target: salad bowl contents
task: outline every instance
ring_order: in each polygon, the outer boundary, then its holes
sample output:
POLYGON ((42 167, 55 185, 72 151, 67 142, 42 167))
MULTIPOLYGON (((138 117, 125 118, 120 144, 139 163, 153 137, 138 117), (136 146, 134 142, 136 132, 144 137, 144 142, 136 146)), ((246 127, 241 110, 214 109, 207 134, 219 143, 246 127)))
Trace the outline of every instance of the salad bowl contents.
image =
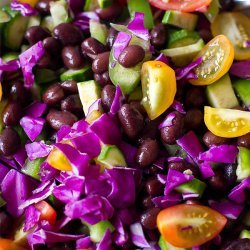
POLYGON ((177 250, 245 250, 250 248, 250 34, 250 18, 241 11, 237 12, 231 1, 205 0, 13 0, 0 2, 0 220, 0 250, 36 250, 45 249, 110 250, 114 249, 177 250))

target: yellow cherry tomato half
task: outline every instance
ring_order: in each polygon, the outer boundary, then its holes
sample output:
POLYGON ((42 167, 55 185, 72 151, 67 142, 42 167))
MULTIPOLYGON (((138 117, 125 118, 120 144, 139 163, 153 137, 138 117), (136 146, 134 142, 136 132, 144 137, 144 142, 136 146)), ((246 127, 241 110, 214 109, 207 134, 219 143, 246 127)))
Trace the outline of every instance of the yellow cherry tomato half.
POLYGON ((225 217, 216 211, 208 207, 199 205, 189 204, 182 204, 167 208, 163 210, 158 214, 157 219, 157 226, 164 240, 168 242, 172 245, 176 247, 183 248, 189 248, 201 245, 212 239, 221 232, 227 221, 225 217))
POLYGON ((40 1, 38 0, 19 0, 19 2, 24 3, 28 3, 30 6, 35 7, 35 5, 40 1))
POLYGON ((143 63, 141 73, 141 77, 143 97, 141 102, 147 112, 150 119, 152 120, 156 118, 166 111, 166 109, 170 107, 174 100, 176 92, 176 79, 174 70, 164 63, 160 61, 148 61, 143 63))
POLYGON ((207 127, 211 132, 217 136, 228 138, 232 138, 241 136, 246 134, 250 132, 250 112, 231 109, 205 107, 204 113, 204 117, 205 123, 207 127))
POLYGON ((197 76, 196 80, 191 78, 190 83, 194 85, 208 85, 213 83, 219 79, 228 72, 233 62, 234 56, 234 49, 232 44, 226 36, 222 35, 218 35, 209 42, 198 54, 194 60, 196 60, 200 57, 202 57, 202 61, 200 65, 197 66, 194 70, 197 76))
POLYGON ((234 56, 236 60, 245 60, 250 59, 250 47, 246 46, 246 42, 250 40, 250 31, 249 27, 250 23, 250 18, 242 13, 238 12, 223 12, 216 17, 214 21, 211 25, 211 30, 214 36, 221 34, 223 34, 227 36, 234 46, 235 56, 234 56))

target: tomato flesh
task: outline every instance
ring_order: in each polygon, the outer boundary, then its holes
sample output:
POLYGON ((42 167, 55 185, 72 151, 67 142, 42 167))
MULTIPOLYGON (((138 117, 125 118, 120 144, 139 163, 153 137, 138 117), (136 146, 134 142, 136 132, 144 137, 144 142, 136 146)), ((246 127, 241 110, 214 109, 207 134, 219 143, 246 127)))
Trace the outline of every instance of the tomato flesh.
POLYGON ((238 137, 246 134, 250 132, 250 112, 237 110, 227 109, 217 108, 205 107, 204 113, 204 117, 205 123, 208 129, 214 134, 221 137, 230 138, 238 137))
POLYGON ((57 217, 56 211, 54 209, 50 204, 45 201, 40 201, 39 203, 35 204, 36 209, 40 211, 41 215, 40 216, 40 220, 45 220, 49 222, 52 226, 54 225, 57 217))
POLYGON ((38 2, 40 0, 19 0, 19 2, 24 3, 26 3, 33 7, 35 7, 35 6, 38 2))
POLYGON ((171 244, 176 247, 185 248, 189 248, 201 245, 217 236, 225 225, 227 221, 225 217, 216 211, 208 207, 199 205, 182 204, 171 207, 165 209, 160 212, 157 217, 157 225, 159 230, 165 241, 169 242, 171 244))
POLYGON ((219 14, 211 25, 211 30, 214 36, 215 36, 219 34, 223 34, 227 36, 234 46, 235 56, 234 56, 236 60, 245 60, 250 59, 250 47, 246 46, 246 42, 249 42, 250 38, 250 32, 249 28, 250 18, 243 14, 238 12, 225 12, 220 14, 219 14))
POLYGON ((24 248, 14 243, 12 240, 8 239, 0 238, 0 250, 25 250, 24 248))
POLYGON ((158 8, 165 10, 178 10, 184 12, 191 12, 202 9, 210 4, 212 0, 195 0, 197 1, 191 0, 168 0, 170 1, 162 0, 149 0, 150 4, 158 8))
POLYGON ((228 72, 233 62, 234 56, 234 51, 233 47, 231 43, 227 37, 223 35, 218 35, 207 44, 199 53, 194 60, 197 60, 200 56, 203 59, 200 65, 197 66, 194 70, 197 76, 197 79, 191 79, 190 82, 194 85, 208 85, 213 83, 219 79, 228 72))
POLYGON ((164 63, 160 61, 148 61, 143 63, 141 73, 142 91, 143 93, 142 104, 147 112, 150 119, 152 120, 156 118, 166 111, 166 109, 170 107, 174 100, 176 92, 176 79, 174 70, 164 63))

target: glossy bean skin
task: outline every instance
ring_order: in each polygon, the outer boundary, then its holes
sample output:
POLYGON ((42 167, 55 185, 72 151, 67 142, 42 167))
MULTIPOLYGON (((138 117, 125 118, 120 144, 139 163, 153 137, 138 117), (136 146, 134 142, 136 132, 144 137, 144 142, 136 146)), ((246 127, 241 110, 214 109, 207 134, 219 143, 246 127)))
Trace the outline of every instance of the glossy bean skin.
POLYGON ((69 69, 77 69, 81 68, 84 64, 84 60, 79 47, 77 46, 65 46, 62 50, 61 55, 64 65, 69 69))
POLYGON ((223 166, 224 176, 225 179, 228 184, 228 185, 233 186, 236 182, 237 178, 236 171, 237 168, 235 164, 229 164, 225 166, 223 166))
POLYGON ((103 89, 101 93, 101 97, 102 105, 105 111, 109 111, 110 109, 115 96, 116 89, 114 85, 106 85, 103 89))
POLYGON ((157 216, 159 213, 161 209, 159 208, 152 208, 148 210, 142 214, 140 219, 141 223, 142 224, 144 228, 151 230, 155 229, 156 227, 156 220, 157 216))
POLYGON ((74 25, 69 23, 63 23, 56 26, 53 31, 53 36, 57 39, 59 39, 61 43, 65 46, 70 45, 75 46, 73 45, 78 45, 82 42, 83 38, 83 37, 82 33, 80 29, 74 25))
POLYGON ((97 56, 92 63, 92 68, 93 72, 97 74, 101 74, 108 71, 109 65, 109 58, 110 52, 106 52, 102 53, 97 55, 97 56))
POLYGON ((219 194, 225 194, 228 190, 229 192, 230 186, 227 182, 224 176, 223 170, 221 169, 215 169, 214 171, 215 175, 209 179, 209 186, 211 189, 219 194))
POLYGON ((58 103, 65 97, 63 89, 60 85, 61 84, 56 83, 54 84, 49 86, 47 90, 44 93, 42 97, 42 98, 44 102, 45 103, 49 105, 54 105, 58 103))
POLYGON ((11 84, 9 96, 9 100, 14 101, 12 102, 17 102, 24 106, 28 104, 31 98, 31 94, 29 90, 24 87, 24 83, 22 81, 18 80, 11 83, 11 84))
POLYGON ((82 112, 82 106, 80 98, 78 94, 74 94, 76 95, 70 95, 61 102, 61 110, 64 111, 68 111, 75 114, 78 114, 82 112))
POLYGON ((157 196, 161 196, 159 195, 163 194, 164 189, 164 185, 162 183, 161 184, 157 178, 152 178, 148 180, 145 185, 147 193, 151 196, 153 197, 157 196))
POLYGON ((204 106, 206 101, 206 99, 205 92, 203 87, 193 87, 193 86, 187 91, 185 99, 185 104, 190 108, 200 108, 204 106))
POLYGON ((152 197, 150 196, 146 196, 148 197, 143 198, 142 203, 143 207, 147 209, 150 208, 154 207, 154 202, 153 204, 152 197))
POLYGON ((98 16, 99 14, 100 19, 104 20, 105 21, 113 21, 118 17, 119 17, 122 11, 122 7, 117 3, 114 2, 111 6, 108 7, 103 9, 98 9, 97 12, 98 16))
POLYGON ((43 40, 43 44, 44 48, 48 54, 57 56, 60 52, 62 48, 62 46, 59 40, 54 38, 55 37, 48 37, 43 40))
POLYGON ((109 30, 108 36, 107 39, 107 45, 110 50, 111 50, 112 47, 114 43, 118 33, 118 31, 117 31, 113 28, 111 27, 109 30))
POLYGON ((136 161, 139 166, 143 168, 148 167, 158 158, 159 150, 159 146, 156 140, 148 139, 147 139, 141 144, 137 151, 136 157, 136 161))
POLYGON ((81 45, 81 49, 84 56, 85 55, 92 59, 95 59, 97 55, 102 53, 106 51, 107 51, 107 49, 104 45, 94 38, 91 37, 84 40, 81 45))
POLYGON ((8 127, 4 129, 0 135, 0 154, 1 154, 5 156, 9 156, 15 153, 18 149, 20 144, 20 140, 19 136, 15 130, 9 127, 8 127))
POLYGON ((36 7, 36 10, 38 10, 40 14, 47 15, 51 14, 50 13, 50 2, 52 2, 55 0, 39 0, 35 7, 36 7))
POLYGON ((166 28, 164 24, 161 23, 154 26, 151 32, 151 44, 157 49, 161 49, 165 47, 167 42, 168 37, 168 33, 166 28))
POLYGON ((119 56, 118 61, 123 67, 128 68, 136 66, 137 64, 143 60, 145 56, 145 52, 143 48, 141 46, 137 45, 130 45, 123 50, 119 56))
POLYGON ((109 76, 109 72, 107 72, 109 71, 105 72, 101 74, 96 74, 95 72, 94 77, 95 81, 101 85, 102 86, 111 85, 112 83, 109 76))
POLYGON ((50 36, 51 36, 49 31, 45 29, 40 26, 33 26, 29 28, 28 28, 25 34, 25 39, 30 43, 28 44, 33 45, 40 41, 41 41, 46 38, 50 36))
POLYGON ((203 139, 203 141, 206 146, 209 147, 213 146, 214 145, 218 146, 224 144, 229 144, 231 140, 229 138, 225 138, 214 135, 212 132, 208 131, 204 134, 203 139))
POLYGON ((19 103, 15 102, 11 102, 9 103, 8 103, 3 112, 3 123, 7 126, 13 126, 18 124, 23 114, 23 109, 19 103))
POLYGON ((73 80, 67 80, 61 83, 61 87, 62 87, 64 92, 68 94, 74 94, 78 92, 77 86, 77 82, 73 80))
POLYGON ((178 112, 176 112, 178 111, 174 112, 176 116, 173 120, 173 125, 169 127, 165 127, 160 130, 161 136, 162 139, 164 143, 169 144, 175 144, 176 140, 180 138, 183 132, 184 120, 184 116, 178 112))
POLYGON ((202 112, 198 109, 191 109, 189 110, 188 110, 185 116, 184 121, 184 125, 186 130, 196 130, 202 128, 202 127, 204 124, 204 116, 202 112))
POLYGON ((124 104, 119 111, 118 114, 119 119, 122 127, 126 135, 131 139, 135 139, 141 131, 143 129, 144 121, 143 117, 138 111, 138 110, 131 108, 129 104, 124 104))
POLYGON ((60 126, 66 125, 71 126, 77 121, 77 117, 71 113, 66 111, 60 111, 52 109, 52 111, 51 109, 47 115, 46 119, 49 124, 53 129, 58 130, 62 127, 60 126))
POLYGON ((239 137, 238 137, 237 141, 237 145, 242 147, 246 147, 246 148, 250 149, 250 133, 247 134, 239 137))

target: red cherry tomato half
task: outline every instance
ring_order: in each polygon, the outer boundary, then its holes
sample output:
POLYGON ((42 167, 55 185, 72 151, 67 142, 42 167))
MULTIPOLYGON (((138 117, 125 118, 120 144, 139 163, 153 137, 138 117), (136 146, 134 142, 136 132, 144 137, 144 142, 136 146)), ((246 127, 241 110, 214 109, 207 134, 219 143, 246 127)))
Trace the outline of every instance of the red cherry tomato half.
POLYGON ((55 223, 57 215, 55 210, 54 209, 50 204, 45 201, 40 201, 39 203, 35 204, 36 209, 40 211, 41 215, 40 216, 40 220, 44 220, 48 221, 52 227, 55 223))

